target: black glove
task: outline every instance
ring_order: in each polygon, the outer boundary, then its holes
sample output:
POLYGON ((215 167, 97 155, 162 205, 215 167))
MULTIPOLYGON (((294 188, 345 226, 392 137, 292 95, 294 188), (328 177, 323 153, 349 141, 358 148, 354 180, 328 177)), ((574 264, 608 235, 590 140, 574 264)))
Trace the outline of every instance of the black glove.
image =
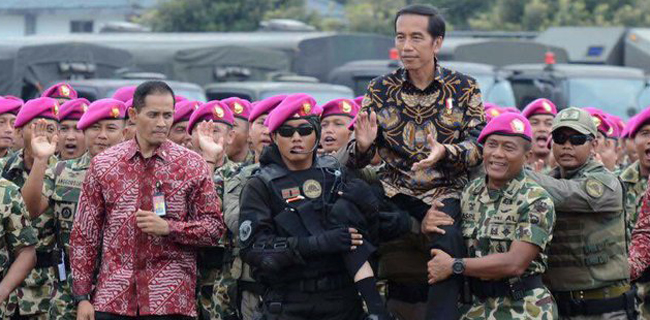
POLYGON ((378 214, 380 223, 379 230, 380 240, 384 242, 393 240, 407 233, 411 230, 412 224, 412 220, 408 213, 401 211, 380 211, 378 214))
POLYGON ((366 217, 368 219, 372 220, 376 215, 381 203, 379 197, 373 192, 374 190, 364 181, 360 179, 353 179, 345 183, 345 189, 342 190, 341 197, 353 203, 366 217))
POLYGON ((303 255, 328 254, 347 252, 351 251, 352 243, 352 238, 351 234, 347 228, 338 228, 336 229, 328 230, 319 235, 301 238, 298 242, 298 250, 303 255))

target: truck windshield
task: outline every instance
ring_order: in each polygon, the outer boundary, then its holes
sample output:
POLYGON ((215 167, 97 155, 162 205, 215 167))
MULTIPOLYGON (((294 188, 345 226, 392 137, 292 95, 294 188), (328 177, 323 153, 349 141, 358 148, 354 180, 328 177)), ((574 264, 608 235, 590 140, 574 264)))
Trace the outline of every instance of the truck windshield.
POLYGON ((638 98, 645 87, 645 83, 643 79, 605 78, 571 78, 567 80, 569 89, 569 105, 579 107, 595 107, 601 109, 606 112, 620 117, 625 119, 636 113, 640 110, 638 98))

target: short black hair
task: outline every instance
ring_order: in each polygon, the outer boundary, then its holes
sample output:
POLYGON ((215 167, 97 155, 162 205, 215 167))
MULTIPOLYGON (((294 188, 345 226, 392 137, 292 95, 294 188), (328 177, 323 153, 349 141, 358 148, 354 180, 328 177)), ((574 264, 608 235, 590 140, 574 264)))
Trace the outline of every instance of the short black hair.
POLYGON ((427 30, 428 32, 433 38, 440 37, 444 38, 446 31, 446 23, 439 10, 435 7, 430 5, 420 4, 412 4, 404 7, 399 10, 395 16, 394 25, 396 32, 396 23, 398 18, 402 15, 409 14, 427 16, 429 19, 427 30))
POLYGON ((133 99, 132 106, 135 110, 139 112, 143 108, 145 104, 145 100, 146 96, 157 94, 164 94, 169 93, 174 100, 174 106, 175 104, 175 96, 173 91, 169 85, 162 81, 153 80, 144 82, 137 87, 134 94, 133 99))

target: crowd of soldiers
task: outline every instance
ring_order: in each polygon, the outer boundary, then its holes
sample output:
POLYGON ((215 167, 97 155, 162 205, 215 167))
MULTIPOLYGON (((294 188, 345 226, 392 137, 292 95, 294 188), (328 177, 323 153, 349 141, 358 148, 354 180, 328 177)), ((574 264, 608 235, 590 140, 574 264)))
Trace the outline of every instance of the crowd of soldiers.
MULTIPOLYGON (((195 305, 188 311, 165 313, 165 309, 139 305, 141 301, 105 302, 113 298, 94 269, 119 270, 114 265, 135 263, 126 257, 85 256, 88 236, 106 242, 106 230, 84 229, 95 222, 88 206, 120 207, 118 203, 84 193, 96 187, 86 174, 102 164, 92 160, 137 139, 144 126, 133 119, 148 110, 146 97, 133 97, 140 88, 124 86, 110 98, 89 102, 66 83, 56 84, 28 102, 12 96, 0 97, 0 184, 2 221, 0 239, 0 298, 2 319, 94 319, 94 311, 116 310, 114 319, 148 318, 251 319, 650 319, 650 203, 647 196, 650 171, 650 108, 626 121, 595 108, 557 107, 550 99, 536 99, 521 110, 483 103, 475 79, 438 65, 436 55, 444 39, 445 25, 436 8, 411 4, 396 14, 396 45, 404 67, 371 81, 366 95, 355 99, 337 99, 320 105, 308 94, 277 95, 253 103, 236 97, 204 103, 173 95, 163 139, 201 156, 224 228, 211 231, 211 237, 219 234, 218 245, 177 247, 173 254, 188 251, 197 271, 191 293, 173 303, 195 305), (137 313, 117 314, 134 303, 137 313)), ((158 181, 149 187, 151 211, 165 218, 165 210, 176 210, 158 181)), ((156 229, 155 220, 138 210, 127 223, 136 223, 150 242, 170 234, 156 229)), ((111 243, 93 244, 99 251, 113 248, 111 243)), ((175 240, 179 243, 208 243, 199 239, 175 240)), ((129 270, 138 278, 138 264, 129 270)), ((137 238, 110 241, 141 241, 137 238)), ((170 253, 169 260, 181 259, 170 253)))

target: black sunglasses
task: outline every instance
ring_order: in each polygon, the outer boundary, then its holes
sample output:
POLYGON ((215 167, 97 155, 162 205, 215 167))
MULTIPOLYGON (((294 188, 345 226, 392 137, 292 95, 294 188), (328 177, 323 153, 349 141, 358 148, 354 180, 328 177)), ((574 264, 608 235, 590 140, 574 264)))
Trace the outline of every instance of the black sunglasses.
POLYGON ((589 141, 593 140, 592 136, 583 134, 575 134, 571 135, 561 134, 553 134, 552 137, 554 143, 562 145, 566 143, 567 140, 574 146, 582 145, 589 141))
POLYGON ((301 136, 307 136, 313 133, 314 132, 314 128, 312 125, 308 125, 304 124, 297 127, 287 126, 280 126, 277 131, 280 136, 285 137, 292 137, 296 131, 301 136))

